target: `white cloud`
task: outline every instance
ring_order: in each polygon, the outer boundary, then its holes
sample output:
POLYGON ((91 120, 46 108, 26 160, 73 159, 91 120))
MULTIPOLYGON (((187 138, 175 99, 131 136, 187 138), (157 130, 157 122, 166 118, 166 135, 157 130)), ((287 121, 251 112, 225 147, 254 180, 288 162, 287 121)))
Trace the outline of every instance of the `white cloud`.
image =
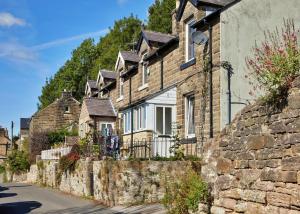
POLYGON ((33 61, 37 59, 38 57, 38 51, 44 50, 47 49, 61 45, 66 44, 70 42, 84 39, 92 37, 100 36, 106 34, 108 31, 108 29, 104 29, 96 32, 92 32, 73 36, 59 39, 48 42, 33 46, 29 47, 27 47, 16 42, 4 43, 0 43, 0 58, 4 58, 10 60, 29 61, 33 61))
POLYGON ((117 3, 120 5, 122 5, 129 1, 130 0, 117 0, 117 3))
POLYGON ((0 26, 9 27, 13 26, 14 25, 21 26, 25 26, 27 24, 25 20, 18 18, 11 14, 6 12, 1 12, 0 15, 0 26))

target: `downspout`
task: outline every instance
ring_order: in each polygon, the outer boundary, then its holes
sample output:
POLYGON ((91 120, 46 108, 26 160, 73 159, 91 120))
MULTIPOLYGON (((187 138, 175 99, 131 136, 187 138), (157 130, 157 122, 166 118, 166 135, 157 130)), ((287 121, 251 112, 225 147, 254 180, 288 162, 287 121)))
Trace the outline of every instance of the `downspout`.
POLYGON ((164 88, 164 63, 163 58, 162 56, 160 61, 161 67, 161 85, 160 90, 163 90, 164 88))
POLYGON ((213 64, 213 60, 212 45, 213 45, 212 28, 211 24, 209 22, 209 91, 210 99, 209 103, 210 121, 210 138, 213 138, 213 88, 212 84, 213 80, 212 75, 213 64))
POLYGON ((228 84, 227 82, 228 86, 227 95, 228 113, 228 124, 232 123, 231 122, 231 113, 232 115, 231 105, 232 101, 231 103, 231 73, 230 69, 227 69, 227 78, 228 84))
MULTIPOLYGON (((133 107, 131 107, 131 135, 130 146, 131 150, 130 152, 130 156, 134 155, 133 154, 133 107)), ((129 81, 129 105, 131 106, 132 102, 132 79, 130 76, 129 81)))

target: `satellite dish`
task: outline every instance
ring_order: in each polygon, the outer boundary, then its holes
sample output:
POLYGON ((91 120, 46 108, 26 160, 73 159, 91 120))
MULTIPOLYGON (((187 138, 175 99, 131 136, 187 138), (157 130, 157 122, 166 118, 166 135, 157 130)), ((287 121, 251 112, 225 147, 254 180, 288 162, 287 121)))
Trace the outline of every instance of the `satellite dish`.
POLYGON ((207 43, 209 39, 203 32, 199 31, 196 31, 192 33, 192 39, 195 44, 200 45, 205 44, 207 43))

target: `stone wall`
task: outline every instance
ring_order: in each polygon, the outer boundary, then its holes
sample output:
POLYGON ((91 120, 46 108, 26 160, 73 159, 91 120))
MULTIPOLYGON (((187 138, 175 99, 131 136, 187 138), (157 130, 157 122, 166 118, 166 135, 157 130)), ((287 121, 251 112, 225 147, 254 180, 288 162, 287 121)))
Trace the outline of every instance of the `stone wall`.
POLYGON ((99 161, 94 163, 93 167, 94 181, 94 198, 109 206, 120 205, 125 205, 137 203, 152 203, 159 202, 162 198, 164 194, 164 181, 173 180, 180 175, 187 173, 187 171, 193 167, 192 163, 188 161, 168 162, 142 161, 99 161))
POLYGON ((287 105, 281 110, 272 110, 259 102, 247 107, 236 117, 231 126, 225 129, 219 138, 207 145, 205 149, 204 164, 202 171, 203 176, 213 185, 213 193, 214 199, 211 211, 213 213, 300 213, 300 101, 300 78, 294 82, 293 87, 289 92, 287 100, 287 105))
POLYGON ((91 161, 87 160, 85 161, 79 161, 76 166, 76 170, 73 172, 67 172, 62 174, 60 183, 59 188, 61 191, 73 194, 73 195, 82 196, 91 196, 93 195, 92 188, 93 190, 92 184, 93 186, 92 179, 92 172, 93 164, 91 161))
POLYGON ((99 161, 81 160, 76 163, 75 172, 63 172, 60 178, 58 171, 58 163, 55 161, 39 161, 36 165, 32 165, 29 172, 23 176, 21 182, 33 183, 58 189, 64 192, 79 196, 87 197, 91 197, 100 202, 108 206, 123 205, 131 205, 141 203, 155 203, 160 202, 164 195, 166 182, 175 180, 178 176, 186 174, 190 170, 200 170, 200 162, 182 161, 114 161, 110 160, 104 161, 99 161))

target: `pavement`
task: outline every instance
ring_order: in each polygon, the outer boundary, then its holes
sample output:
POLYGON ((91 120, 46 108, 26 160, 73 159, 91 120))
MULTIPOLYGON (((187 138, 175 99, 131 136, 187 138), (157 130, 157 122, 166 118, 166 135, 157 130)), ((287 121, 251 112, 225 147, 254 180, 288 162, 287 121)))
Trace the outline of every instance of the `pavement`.
POLYGON ((47 188, 43 188, 33 185, 26 184, 6 183, 4 184, 0 183, 0 214, 24 214, 28 213, 45 214, 94 214, 92 213, 106 214, 165 214, 164 208, 158 204, 127 207, 121 207, 123 206, 108 208, 98 204, 94 201, 81 198, 65 194, 57 190, 47 188))

